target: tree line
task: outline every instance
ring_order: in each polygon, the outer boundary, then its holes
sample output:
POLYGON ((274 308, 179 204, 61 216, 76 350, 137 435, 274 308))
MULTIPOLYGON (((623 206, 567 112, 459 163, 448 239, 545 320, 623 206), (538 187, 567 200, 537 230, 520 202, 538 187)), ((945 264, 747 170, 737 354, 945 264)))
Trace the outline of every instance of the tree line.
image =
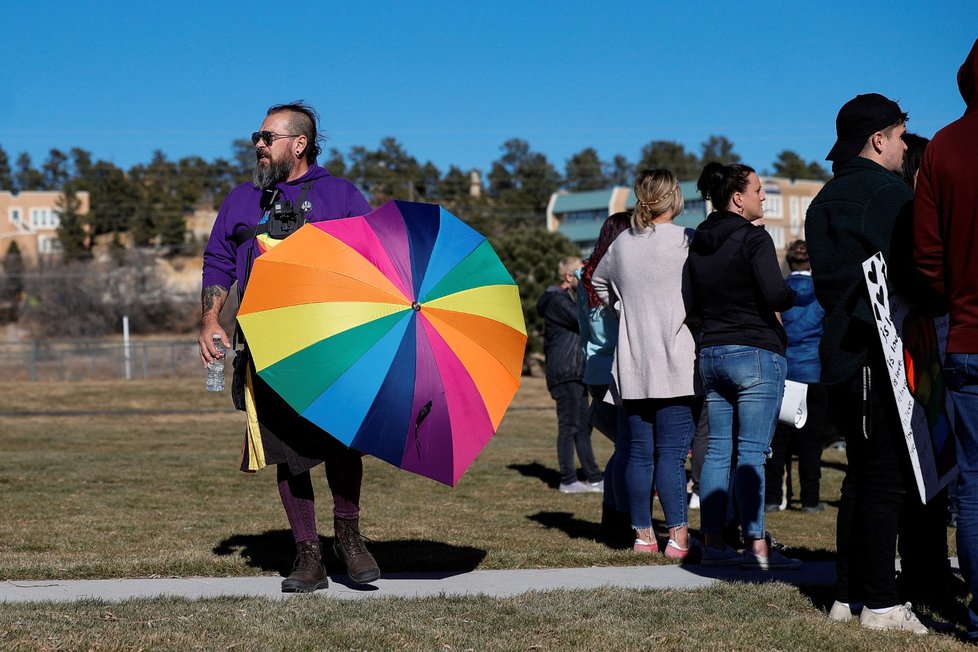
MULTIPOLYGON (((540 323, 534 308, 536 300, 553 278, 559 258, 580 253, 565 237, 544 230, 546 208, 553 191, 587 191, 618 185, 631 186, 636 171, 648 168, 670 168, 682 179, 697 179, 704 163, 715 159, 726 163, 741 161, 731 140, 714 134, 702 143, 699 152, 692 152, 676 141, 654 140, 643 146, 635 163, 620 154, 603 161, 593 147, 584 148, 566 160, 562 170, 522 139, 512 138, 501 144, 501 156, 491 163, 475 194, 469 172, 451 164, 444 172, 429 161, 421 163, 393 137, 383 138, 375 150, 356 145, 344 153, 332 147, 319 160, 332 174, 349 179, 364 191, 374 207, 392 198, 439 203, 489 238, 519 285, 533 351, 539 348, 540 323)), ((232 187, 249 179, 255 163, 254 146, 244 139, 231 143, 231 156, 207 161, 196 155, 173 161, 159 150, 148 161, 125 170, 106 160, 94 160, 90 152, 80 148, 52 149, 38 168, 27 153, 20 153, 13 163, 0 145, 0 189, 60 191, 58 235, 62 245, 62 263, 74 265, 92 263, 93 243, 107 240, 110 257, 117 268, 132 264, 133 254, 122 242, 131 241, 139 250, 149 246, 162 255, 198 253, 202 245, 188 236, 185 219, 198 208, 216 209, 232 187), (82 215, 75 192, 89 191, 90 210, 82 215)), ((797 153, 785 149, 772 164, 773 174, 784 177, 826 179, 830 175, 817 163, 804 161, 797 153)), ((30 294, 23 282, 11 283, 19 262, 8 260, 12 252, 8 249, 0 285, 0 303, 30 294)), ((45 323, 57 325, 56 315, 46 314, 45 323)))
MULTIPOLYGON (((501 145, 502 156, 492 162, 484 181, 486 187, 481 197, 470 197, 470 174, 451 164, 444 173, 430 161, 421 163, 393 137, 383 138, 375 150, 355 145, 346 154, 331 148, 321 162, 332 174, 350 179, 362 189, 376 207, 391 198, 451 204, 466 216, 483 223, 492 218, 491 230, 541 222, 550 197, 555 190, 584 191, 631 183, 636 170, 659 167, 671 168, 681 179, 695 179, 707 160, 740 161, 732 143, 724 136, 713 135, 703 142, 699 153, 687 151, 681 143, 658 139, 644 145, 635 164, 620 154, 604 162, 593 147, 586 148, 568 158, 562 172, 542 153, 533 151, 527 141, 514 137, 501 145)), ((231 157, 207 161, 196 155, 173 161, 157 150, 149 161, 124 170, 109 161, 94 160, 90 152, 80 148, 52 149, 38 168, 26 152, 20 153, 12 164, 6 151, 0 145, 0 188, 13 191, 38 190, 63 191, 66 197, 60 209, 62 245, 67 259, 87 258, 93 238, 106 234, 128 233, 136 246, 156 245, 174 251, 186 245, 185 217, 199 207, 217 208, 227 192, 237 184, 248 180, 255 162, 253 145, 247 140, 233 141, 231 157), (70 196, 77 191, 89 191, 91 204, 88 214, 81 216, 70 196)), ((785 149, 772 164, 774 175, 827 180, 829 174, 817 163, 804 161, 797 153, 785 149)))

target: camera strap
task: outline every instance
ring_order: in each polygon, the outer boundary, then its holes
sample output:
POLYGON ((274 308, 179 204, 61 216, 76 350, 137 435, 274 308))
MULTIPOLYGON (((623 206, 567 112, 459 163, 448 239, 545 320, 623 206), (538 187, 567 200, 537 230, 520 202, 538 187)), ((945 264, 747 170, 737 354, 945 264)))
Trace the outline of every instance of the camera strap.
MULTIPOLYGON (((271 208, 281 192, 276 188, 271 190, 263 190, 260 202, 261 213, 259 220, 264 220, 255 226, 239 231, 230 237, 237 247, 257 237, 257 236, 268 232, 270 220, 271 208)), ((245 279, 238 281, 238 300, 240 305, 254 260, 254 247, 249 247, 247 254, 248 258, 245 269, 245 279)), ((303 222, 307 222, 306 215, 309 211, 302 208, 309 191, 316 179, 311 179, 302 185, 298 201, 303 222)), ((236 349, 238 342, 246 344, 240 324, 236 322, 232 343, 232 347, 236 349)))
MULTIPOLYGON (((239 246, 256 237, 269 232, 269 220, 266 220, 256 225, 233 234, 232 239, 238 247, 239 246)), ((302 208, 309 191, 316 179, 305 182, 302 186, 298 200, 299 209, 303 218, 303 223, 307 222, 306 215, 307 211, 302 208)), ((277 187, 269 199, 263 195, 261 203, 263 210, 261 219, 267 216, 269 209, 279 194, 277 187)))

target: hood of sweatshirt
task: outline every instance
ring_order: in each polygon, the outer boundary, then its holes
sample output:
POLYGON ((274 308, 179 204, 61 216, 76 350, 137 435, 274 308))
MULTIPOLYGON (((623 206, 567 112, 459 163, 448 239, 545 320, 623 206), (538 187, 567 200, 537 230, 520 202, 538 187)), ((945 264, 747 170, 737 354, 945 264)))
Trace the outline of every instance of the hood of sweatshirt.
POLYGON ((316 180, 331 176, 327 170, 317 164, 311 164, 306 173, 299 177, 290 181, 281 182, 279 185, 286 186, 300 186, 306 182, 312 180, 316 180))
POLYGON ((967 106, 966 112, 970 112, 978 110, 978 94, 976 94, 976 87, 978 87, 978 40, 976 40, 972 48, 958 72, 957 78, 959 90, 967 106))
POLYGON ((814 290, 814 286, 811 280, 811 274, 802 272, 792 272, 786 279, 786 284, 796 292, 795 306, 806 306, 816 301, 814 290))
POLYGON ((708 255, 717 251, 732 233, 744 228, 752 228, 752 224, 738 214, 725 211, 717 211, 710 214, 697 228, 690 248, 700 255, 708 255))
POLYGON ((547 310, 549 303, 559 295, 564 290, 558 285, 552 285, 547 287, 544 292, 538 300, 537 307, 538 312, 541 314, 547 310))

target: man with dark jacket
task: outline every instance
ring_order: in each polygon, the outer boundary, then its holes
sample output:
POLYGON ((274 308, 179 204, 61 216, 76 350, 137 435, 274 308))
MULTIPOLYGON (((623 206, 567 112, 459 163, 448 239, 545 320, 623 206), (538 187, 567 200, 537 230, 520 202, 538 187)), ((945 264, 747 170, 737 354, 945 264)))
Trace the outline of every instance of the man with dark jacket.
POLYGON ((949 307, 950 326, 944 368, 946 382, 954 407, 954 431, 959 472, 958 495, 958 552, 964 577, 968 579, 973 599, 968 611, 968 635, 973 640, 978 640, 978 606, 975 601, 978 591, 978 246, 978 144, 978 44, 977 40, 957 74, 958 87, 967 106, 964 116, 938 131, 927 147, 918 173, 914 211, 914 260, 932 292, 949 307))
POLYGON ((902 139, 907 117, 896 102, 876 93, 856 96, 840 109, 837 119, 837 140, 826 159, 833 161, 834 176, 814 199, 808 211, 805 229, 816 295, 826 314, 820 347, 821 379, 847 444, 848 467, 843 483, 837 528, 837 595, 828 617, 844 621, 859 614, 860 625, 874 629, 898 629, 926 635, 927 631, 908 606, 900 606, 895 575, 895 560, 899 512, 906 501, 919 499, 862 269, 862 262, 881 251, 895 281, 902 261, 894 260, 895 238, 909 223, 913 194, 900 177, 906 145, 902 139))
POLYGON ((555 401, 558 420, 557 454, 561 477, 559 491, 565 493, 603 492, 602 474, 595 461, 591 443, 587 387, 583 381, 584 360, 575 295, 578 280, 575 273, 583 265, 579 257, 567 257, 559 262, 558 270, 559 284, 548 287, 537 303, 537 312, 544 320, 544 347, 547 387, 555 401), (587 482, 578 481, 574 458, 576 448, 587 482))

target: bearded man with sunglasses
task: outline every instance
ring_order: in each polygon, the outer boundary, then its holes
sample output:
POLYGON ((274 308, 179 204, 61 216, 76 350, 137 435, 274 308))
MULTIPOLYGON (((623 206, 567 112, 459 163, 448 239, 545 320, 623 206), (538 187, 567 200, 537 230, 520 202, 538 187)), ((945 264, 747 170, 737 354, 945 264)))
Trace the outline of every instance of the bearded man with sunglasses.
MULTIPOLYGON (((216 336, 230 349, 231 341, 218 319, 233 283, 237 282, 240 300, 252 265, 259 252, 255 237, 266 232, 275 237, 277 212, 272 207, 292 204, 291 223, 286 229, 286 235, 303 223, 367 214, 371 208, 352 182, 332 176, 316 163, 320 151, 316 110, 302 101, 270 107, 259 130, 251 135, 257 158, 251 181, 235 187, 226 197, 219 212, 203 256, 202 325, 198 342, 200 357, 205 367, 220 354, 213 344, 216 336)), ((361 583, 373 582, 381 575, 375 560, 366 548, 359 530, 359 501, 362 478, 362 457, 303 419, 253 372, 251 377, 260 434, 260 444, 246 438, 241 470, 255 470, 264 464, 276 464, 279 492, 298 551, 293 571, 282 583, 282 592, 309 592, 328 587, 316 522, 315 501, 310 469, 324 463, 328 485, 333 495, 334 551, 347 567, 350 580, 361 583)))

